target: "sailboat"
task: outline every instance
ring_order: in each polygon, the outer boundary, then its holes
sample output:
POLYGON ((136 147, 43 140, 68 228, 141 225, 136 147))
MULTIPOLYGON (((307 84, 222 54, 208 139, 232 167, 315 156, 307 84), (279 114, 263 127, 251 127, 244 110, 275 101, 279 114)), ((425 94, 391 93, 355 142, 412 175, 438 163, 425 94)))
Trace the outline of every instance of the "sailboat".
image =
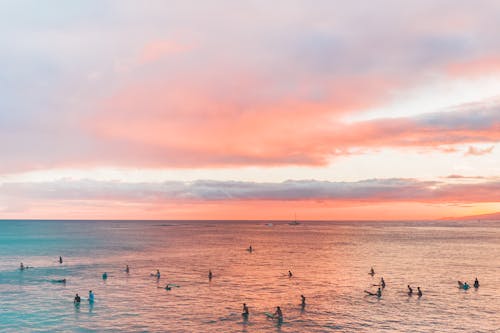
POLYGON ((287 223, 290 225, 301 225, 299 224, 301 223, 297 222, 296 215, 295 213, 295 220, 291 222, 287 223))

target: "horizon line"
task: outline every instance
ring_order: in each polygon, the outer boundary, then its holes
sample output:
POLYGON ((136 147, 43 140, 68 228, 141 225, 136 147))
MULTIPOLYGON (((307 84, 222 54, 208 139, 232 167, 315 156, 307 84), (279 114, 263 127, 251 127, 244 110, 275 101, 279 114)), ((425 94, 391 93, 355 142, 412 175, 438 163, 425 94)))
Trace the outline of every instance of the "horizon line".
MULTIPOLYGON (((52 221, 56 222, 61 221, 90 222, 96 222, 100 221, 105 222, 264 222, 290 223, 293 220, 251 219, 50 219, 44 218, 34 219, 36 218, 28 219, 4 219, 0 218, 0 222, 11 221, 52 221)), ((421 220, 413 219, 345 219, 323 220, 311 219, 297 220, 297 222, 377 222, 437 222, 441 221, 446 222, 464 222, 469 221, 492 222, 496 222, 500 221, 499 219, 491 219, 469 218, 465 219, 455 218, 440 218, 438 219, 425 219, 421 220)))

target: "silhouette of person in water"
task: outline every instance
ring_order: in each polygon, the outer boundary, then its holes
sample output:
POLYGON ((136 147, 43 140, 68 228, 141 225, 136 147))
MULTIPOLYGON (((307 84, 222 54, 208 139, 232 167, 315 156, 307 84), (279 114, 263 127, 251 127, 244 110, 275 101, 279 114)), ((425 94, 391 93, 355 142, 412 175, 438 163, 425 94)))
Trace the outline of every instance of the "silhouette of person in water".
POLYGON ((249 310, 247 305, 245 304, 247 303, 243 303, 243 311, 242 315, 245 317, 248 317, 249 313, 249 310))
POLYGON ((211 280, 213 276, 212 272, 213 271, 209 270, 208 277, 209 280, 211 280))
POLYGON ((374 269, 372 268, 374 267, 371 267, 370 272, 369 274, 373 276, 375 273, 374 269))
POLYGON ((102 279, 105 280, 106 280, 108 276, 107 273, 108 272, 104 272, 102 275, 102 279))
POLYGON ((88 301, 92 303, 93 301, 94 303, 94 294, 91 289, 90 291, 89 289, 88 301))
POLYGON ((420 288, 421 287, 417 287, 418 293, 418 297, 421 297, 423 294, 420 288))
POLYGON ((250 245, 248 249, 247 250, 251 253, 253 250, 252 246, 250 245))
POLYGON ((130 270, 129 267, 128 263, 126 266, 125 272, 128 274, 130 270))
POLYGON ((293 275, 291 271, 289 269, 288 273, 288 277, 291 278, 293 275))
POLYGON ((278 319, 279 322, 282 322, 283 320, 283 316, 280 306, 277 306, 276 311, 273 317, 277 319, 278 319))
POLYGON ((306 301, 305 303, 306 297, 304 295, 300 295, 301 297, 301 306, 304 307, 305 307, 306 303, 306 301))
POLYGON ((413 290, 410 286, 410 285, 407 286, 408 290, 408 294, 410 297, 413 293, 413 290))
POLYGON ((63 262, 63 260, 61 256, 59 256, 59 263, 62 264, 63 262))
POLYGON ((21 261, 20 266, 20 270, 24 270, 25 268, 25 267, 21 261))
POLYGON ((77 293, 74 299, 74 304, 80 304, 81 300, 80 296, 77 294, 79 293, 77 293))
POLYGON ((474 288, 477 288, 475 289, 479 288, 479 282, 476 276, 474 283, 474 288))
POLYGON ((383 277, 381 279, 381 283, 380 284, 382 288, 385 288, 386 284, 383 277))

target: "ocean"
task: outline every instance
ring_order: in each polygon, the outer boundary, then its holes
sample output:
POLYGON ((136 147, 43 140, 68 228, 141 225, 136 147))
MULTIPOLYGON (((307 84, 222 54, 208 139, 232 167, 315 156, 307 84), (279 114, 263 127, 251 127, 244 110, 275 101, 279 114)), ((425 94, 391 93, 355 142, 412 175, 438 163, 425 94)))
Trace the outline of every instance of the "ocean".
POLYGON ((0 221, 0 332, 500 332, 500 222, 431 222, 304 222, 296 226, 283 222, 241 221, 0 221), (473 283, 476 276, 481 287, 467 290, 458 289, 457 280, 473 283), (273 313, 278 305, 283 311, 283 323, 267 318, 265 312, 273 313), (387 284, 380 297, 366 295, 365 290, 375 292, 382 276, 387 284), (407 296, 407 285, 421 288, 423 296, 407 296), (243 302, 249 306, 248 320, 241 316, 243 302), (81 305, 75 306, 72 300, 77 292, 82 298, 81 305), (92 305, 86 299, 90 289, 96 294, 92 305), (150 275, 158 269, 162 272, 159 280, 150 275), (306 296, 306 306, 302 308, 300 295, 306 296), (20 270, 20 262, 33 268, 20 270), (169 291, 163 288, 168 284, 176 284, 169 291), (374 276, 368 274, 371 267, 376 271, 374 276), (212 280, 207 279, 209 270, 213 272, 212 280), (66 278, 65 284, 52 281, 66 278), (109 275, 105 281, 101 276, 105 271, 109 275), (124 272, 127 264, 131 268, 129 273, 124 272), (62 264, 57 261, 60 255, 64 260, 62 264), (245 250, 251 245, 254 251, 245 250), (294 275, 288 278, 289 269, 294 275))

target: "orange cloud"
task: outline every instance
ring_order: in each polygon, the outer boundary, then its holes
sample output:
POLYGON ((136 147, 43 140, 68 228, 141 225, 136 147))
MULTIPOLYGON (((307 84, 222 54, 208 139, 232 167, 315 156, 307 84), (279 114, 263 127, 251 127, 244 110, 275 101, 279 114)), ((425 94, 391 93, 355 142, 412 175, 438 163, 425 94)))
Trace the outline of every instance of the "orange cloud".
POLYGON ((347 155, 363 149, 419 147, 455 152, 453 145, 492 142, 500 141, 500 105, 469 105, 449 112, 433 113, 415 117, 383 119, 346 124, 337 118, 352 107, 358 107, 362 101, 352 101, 355 97, 343 92, 338 95, 326 96, 320 101, 286 97, 261 101, 258 97, 249 101, 240 101, 232 95, 244 94, 248 90, 256 89, 250 79, 225 95, 210 93, 196 87, 178 85, 146 87, 136 87, 107 101, 104 111, 86 123, 87 128, 95 139, 102 143, 102 158, 113 163, 128 164, 133 161, 142 165, 168 167, 198 167, 252 165, 326 165, 336 155, 347 155), (343 101, 336 106, 335 100, 343 101))

